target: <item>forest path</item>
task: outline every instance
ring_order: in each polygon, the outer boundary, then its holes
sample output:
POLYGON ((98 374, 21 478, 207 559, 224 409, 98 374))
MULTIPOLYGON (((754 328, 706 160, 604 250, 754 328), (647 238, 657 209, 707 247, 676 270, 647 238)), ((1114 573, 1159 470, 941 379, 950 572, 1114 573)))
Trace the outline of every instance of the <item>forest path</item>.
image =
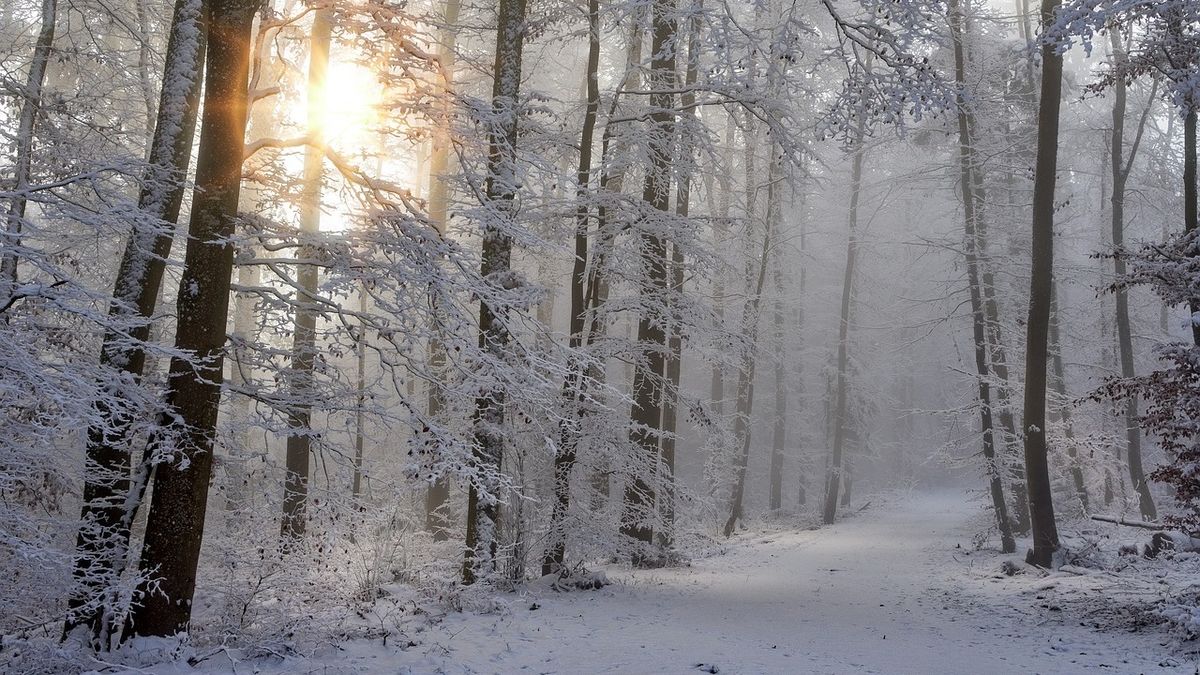
POLYGON ((548 591, 512 598, 512 610, 498 615, 453 614, 416 638, 422 644, 390 660, 377 652, 370 658, 380 672, 449 673, 987 673, 1180 672, 1167 657, 1161 634, 1100 631, 1080 625, 1084 617, 1041 604, 1032 596, 1046 580, 1024 574, 1019 588, 996 574, 1003 556, 989 552, 968 553, 972 535, 979 527, 980 506, 958 491, 906 496, 820 530, 735 537, 724 554, 696 561, 690 568, 619 573, 614 585, 597 592, 556 593, 548 591))

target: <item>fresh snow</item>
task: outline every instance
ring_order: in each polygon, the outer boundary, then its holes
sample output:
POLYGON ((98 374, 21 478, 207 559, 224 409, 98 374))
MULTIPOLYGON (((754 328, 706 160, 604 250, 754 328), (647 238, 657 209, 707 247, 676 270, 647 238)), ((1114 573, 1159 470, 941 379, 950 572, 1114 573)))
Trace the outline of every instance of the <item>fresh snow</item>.
POLYGON ((1118 579, 1109 588, 1105 573, 1070 566, 1051 575, 1024 566, 1018 557, 971 549, 986 514, 966 493, 941 491, 894 498, 832 526, 818 529, 737 536, 714 554, 683 568, 631 571, 615 568, 606 572, 613 584, 599 591, 556 592, 543 583, 503 597, 504 607, 492 613, 455 612, 415 618, 384 645, 381 640, 352 642, 309 657, 232 662, 226 653, 215 654, 194 668, 181 664, 153 672, 363 673, 976 673, 1124 673, 1195 672, 1197 662, 1181 654, 1168 629, 1157 622, 1115 622, 1118 579), (1012 578, 999 571, 1007 559, 1023 571, 1012 578))

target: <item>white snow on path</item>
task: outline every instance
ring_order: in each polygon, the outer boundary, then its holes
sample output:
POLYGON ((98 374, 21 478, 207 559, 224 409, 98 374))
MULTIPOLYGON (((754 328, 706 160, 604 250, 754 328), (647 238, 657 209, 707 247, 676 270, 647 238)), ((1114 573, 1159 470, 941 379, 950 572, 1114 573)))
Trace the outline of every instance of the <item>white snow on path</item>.
MULTIPOLYGON (((434 627, 412 636, 419 644, 406 650, 362 644, 347 645, 345 652, 291 665, 287 672, 448 673, 697 673, 716 671, 722 673, 1115 673, 1194 672, 1195 665, 1170 659, 1163 632, 1099 631, 1079 624, 1083 617, 1042 607, 1028 594, 1015 600, 1011 584, 993 579, 1002 557, 989 553, 966 554, 980 508, 961 493, 919 494, 815 531, 748 536, 734 540, 726 554, 697 561, 688 568, 623 573, 605 590, 564 593, 546 591, 511 597, 511 611, 491 615, 450 614, 434 627)), ((1030 576, 1024 588, 1042 582, 1030 576)))

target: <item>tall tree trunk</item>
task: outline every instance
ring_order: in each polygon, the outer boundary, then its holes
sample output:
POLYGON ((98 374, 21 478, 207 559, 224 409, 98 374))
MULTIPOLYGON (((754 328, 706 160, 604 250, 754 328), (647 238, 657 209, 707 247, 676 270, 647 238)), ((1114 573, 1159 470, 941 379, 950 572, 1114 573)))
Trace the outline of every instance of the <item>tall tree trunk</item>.
MULTIPOLYGON (((610 158, 618 144, 614 142, 618 125, 615 121, 622 92, 636 90, 640 81, 639 77, 644 29, 643 12, 635 11, 630 16, 630 33, 626 46, 623 81, 619 91, 613 94, 601 139, 599 190, 601 198, 596 205, 596 244, 589 249, 590 259, 586 267, 585 306, 587 315, 584 344, 590 346, 607 332, 608 321, 600 311, 609 297, 610 285, 606 274, 607 256, 622 225, 610 221, 606 200, 608 195, 621 193, 625 170, 623 166, 611 167, 610 158)), ((595 500, 591 506, 593 511, 599 511, 610 494, 612 486, 610 479, 612 472, 611 467, 597 466, 591 476, 591 482, 595 492, 595 500)), ((588 378, 602 386, 607 380, 607 363, 594 363, 589 370, 588 378)))
MULTIPOLYGON (((643 302, 658 306, 643 307, 637 328, 637 343, 646 346, 633 374, 630 445, 641 449, 649 466, 658 466, 661 456, 663 385, 667 340, 660 314, 669 296, 668 263, 666 240, 657 224, 643 229, 640 233, 644 274, 643 302)), ((676 0, 654 0, 651 9, 652 46, 649 101, 652 111, 647 132, 649 164, 645 178, 642 199, 653 210, 666 215, 670 207, 674 94, 676 75, 676 0)), ((629 478, 625 489, 621 533, 647 546, 653 542, 653 516, 657 505, 655 488, 642 472, 629 478)), ((652 561, 644 550, 634 555, 635 563, 644 564, 652 561)))
MULTIPOLYGON (((1123 73, 1127 62, 1119 27, 1114 26, 1110 31, 1111 44, 1119 75, 1115 80, 1110 149, 1110 164, 1112 179, 1111 210, 1112 246, 1119 250, 1124 244, 1124 203, 1127 180, 1143 130, 1139 128, 1127 165, 1124 159, 1124 130, 1127 101, 1127 88, 1123 73)), ((1138 398, 1130 395, 1125 402, 1125 428, 1128 464, 1132 485, 1139 495, 1139 504, 1142 518, 1153 521, 1158 515, 1142 468, 1141 431, 1138 422, 1138 398)), ((1134 377, 1134 360, 1129 313, 1128 291, 1119 285, 1115 290, 1116 324, 1122 377, 1128 379, 1134 377)), ((1114 270, 1117 280, 1125 276, 1125 259, 1117 255, 1114 259, 1114 270)))
MULTIPOLYGON (((199 99, 204 50, 201 0, 179 0, 176 4, 167 44, 166 63, 148 165, 139 196, 139 211, 119 265, 109 316, 121 323, 131 323, 126 335, 115 332, 106 333, 100 356, 101 365, 129 374, 136 381, 142 377, 147 359, 142 345, 149 339, 151 324, 182 201, 190 160, 199 99)), ((133 515, 143 493, 150 468, 145 462, 138 469, 135 485, 131 483, 131 425, 134 421, 123 412, 102 407, 99 411, 108 424, 87 429, 85 481, 80 529, 77 538, 73 589, 68 604, 69 611, 63 636, 82 624, 87 626, 95 647, 107 648, 117 630, 114 609, 117 578, 126 565, 133 515)), ((115 398, 125 398, 118 389, 115 398)))
MULTIPOLYGON (((718 251, 723 246, 728 235, 732 186, 730 176, 733 160, 734 129, 732 117, 727 115, 724 134, 725 165, 727 169, 720 172, 717 180, 719 191, 716 214, 713 223, 714 246, 718 251)), ((710 397, 716 418, 720 420, 725 415, 724 366, 721 359, 713 359, 710 387, 710 397)), ((713 279, 713 295, 715 328, 718 334, 725 332, 725 309, 726 299, 722 273, 718 270, 713 279)))
MULTIPOLYGON (((366 369, 367 326, 365 322, 360 322, 355 340, 356 354, 356 399, 355 422, 355 449, 353 461, 352 488, 352 499, 356 506, 361 506, 363 493, 362 485, 365 444, 366 369)), ((368 298, 365 286, 359 290, 360 310, 365 316, 368 306, 368 298)))
POLYGON ((775 352, 775 403, 771 460, 769 478, 769 509, 778 510, 782 508, 783 469, 787 430, 787 398, 786 367, 787 355, 785 346, 786 336, 783 302, 784 287, 781 254, 777 251, 775 255, 773 324, 774 325, 773 348, 775 352))
MULTIPOLYGON (((673 242, 671 258, 670 332, 668 340, 669 355, 665 368, 667 384, 663 409, 663 423, 662 453, 664 470, 663 491, 660 497, 663 527, 656 535, 658 546, 665 550, 672 546, 675 515, 675 486, 676 440, 682 369, 683 321, 678 309, 682 299, 685 274, 685 258, 678 244, 673 242)), ((693 90, 698 80, 700 51, 699 46, 701 0, 693 0, 688 28, 688 52, 683 91, 680 100, 683 119, 691 122, 695 120, 695 95, 693 90)), ((682 221, 690 217, 691 177, 695 161, 695 140, 691 127, 684 125, 679 136, 679 155, 681 164, 676 193, 676 215, 682 221)))
POLYGON ((987 221, 984 215, 984 191, 982 181, 982 171, 975 170, 972 177, 976 216, 977 263, 980 273, 984 304, 984 310, 988 332, 989 362, 996 379, 995 394, 997 414, 993 415, 993 421, 999 420, 1003 446, 997 446, 998 468, 1003 475, 1005 456, 1012 465, 1010 470, 1014 509, 1012 524, 1015 533, 1022 534, 1029 532, 1030 520, 1024 465, 1013 407, 1012 380, 1007 362, 1007 354, 1001 322, 994 275, 989 261, 987 227, 987 221), (1002 447, 1005 451, 1003 456, 999 452, 1002 447))
MULTIPOLYGON (((428 210, 430 221, 439 232, 445 232, 449 213, 449 163, 452 140, 451 118, 454 107, 452 96, 454 83, 453 79, 456 56, 457 25, 461 8, 461 0, 445 0, 443 23, 437 54, 444 83, 442 94, 444 98, 438 132, 431 153, 429 176, 430 180, 428 210)), ((450 478, 443 476, 438 478, 427 488, 425 528, 437 542, 449 539, 451 524, 447 508, 450 491, 450 478)), ((440 326, 436 326, 428 347, 430 368, 438 381, 429 386, 427 401, 427 415, 435 421, 442 416, 445 406, 440 380, 445 377, 446 354, 443 342, 439 337, 440 326)))
MULTIPOLYGON (((1186 113, 1184 124, 1184 169, 1183 173, 1184 189, 1185 232, 1194 232, 1200 224, 1198 220, 1197 149, 1197 119, 1198 113, 1195 108, 1189 108, 1186 113)), ((1200 347, 1200 321, 1196 320, 1200 312, 1200 303, 1193 302, 1189 308, 1191 315, 1189 322, 1191 326, 1194 344, 1200 347)))
MULTIPOLYGON (((799 246, 799 285, 797 293, 796 332, 803 345, 807 343, 804 337, 806 318, 807 267, 808 261, 807 236, 808 226, 805 193, 801 192, 799 246)), ((798 506, 807 505, 807 493, 809 481, 808 471, 812 469, 811 462, 805 462, 804 449, 801 444, 804 438, 802 434, 796 440, 797 449, 796 453, 798 474, 797 483, 798 506)), ((794 380, 797 384, 801 410, 807 406, 807 400, 803 387, 805 382, 803 367, 803 355, 796 355, 794 371, 794 380)))
MULTIPOLYGON (((490 220, 484 224, 480 277, 492 283, 501 283, 511 270, 512 239, 510 233, 517 187, 516 164, 519 94, 523 48, 527 30, 526 19, 527 0, 499 0, 495 54, 492 111, 493 120, 489 127, 489 153, 485 192, 490 220)), ((499 494, 493 476, 501 471, 504 453, 504 433, 506 392, 501 388, 483 391, 476 399, 474 453, 473 460, 481 478, 472 482, 469 491, 465 551, 462 572, 464 583, 470 584, 495 572, 499 518, 499 494)), ((492 357, 500 360, 508 348, 511 337, 506 325, 506 307, 493 307, 485 298, 479 304, 479 347, 492 357)))
MULTIPOLYGON (((1033 541, 1033 546, 1027 558, 1030 563, 1049 568, 1059 543, 1053 506, 1046 437, 1047 341, 1053 274, 1053 226, 1057 163, 1059 116, 1061 99, 1063 59, 1053 44, 1042 46, 1042 70, 1038 120, 1037 156, 1035 170, 1032 225, 1032 256, 1029 309, 1027 327, 1025 390, 1023 420, 1026 469, 1033 541)), ((1042 0, 1042 25, 1048 31, 1061 0, 1042 0)))
POLYGON ((1077 497, 1085 511, 1088 507, 1088 498, 1082 468, 1079 459, 1071 418, 1071 402, 1067 391, 1060 330, 1061 326, 1059 292, 1057 281, 1055 281, 1051 299, 1051 312, 1049 330, 1049 338, 1051 361, 1053 372, 1052 383, 1060 400, 1059 416, 1064 428, 1064 433, 1070 465, 1069 469, 1071 474, 1077 497))
POLYGON ((143 577, 138 590, 142 601, 130 614, 128 635, 169 636, 187 630, 204 525, 212 462, 213 438, 217 420, 234 250, 229 242, 236 225, 246 120, 250 33, 258 3, 253 0, 212 0, 208 7, 208 47, 201 135, 187 249, 177 303, 178 313, 175 348, 192 356, 172 358, 166 400, 175 428, 153 439, 155 456, 163 458, 156 468, 155 485, 139 569, 143 577))
POLYGON ((16 136, 16 154, 13 168, 12 193, 6 220, 4 236, 0 250, 0 298, 8 298, 16 287, 18 275, 19 250, 27 203, 26 193, 30 185, 35 126, 42 103, 46 76, 52 52, 57 18, 57 0, 42 0, 40 26, 22 97, 17 123, 16 136))
POLYGON ((842 465, 848 422, 847 418, 849 374, 849 337, 850 319, 858 244, 857 237, 857 225, 862 183, 862 175, 864 155, 864 138, 860 132, 853 155, 851 175, 847 253, 840 310, 837 357, 836 387, 832 422, 833 428, 833 440, 829 466, 826 478, 826 490, 823 517, 824 524, 831 524, 835 521, 838 504, 838 494, 841 481, 842 465))
POLYGON ((744 514, 744 495, 748 462, 751 445, 751 416, 753 412, 757 340, 761 301, 771 257, 774 230, 777 226, 777 180, 779 169, 779 159, 773 156, 768 184, 768 209, 764 222, 763 239, 756 280, 748 295, 743 314, 742 334, 746 342, 744 355, 741 360, 737 390, 737 406, 734 422, 734 437, 740 446, 734 469, 735 473, 730 512, 723 529, 724 536, 729 537, 744 514))
POLYGON ((978 257, 979 241, 977 235, 980 217, 975 189, 976 168, 973 143, 974 119, 966 97, 966 51, 967 19, 959 0, 950 0, 949 6, 951 31, 954 49, 955 79, 960 91, 957 97, 960 175, 964 212, 965 238, 965 252, 972 316, 972 324, 983 452, 990 493, 1001 539, 1002 552, 1010 554, 1016 550, 1004 494, 1001 472, 996 456, 988 360, 989 351, 978 257))
MULTIPOLYGON (((289 433, 286 444, 286 467, 280 536, 286 540, 301 537, 305 532, 312 436, 311 413, 315 390, 313 378, 316 353, 317 296, 320 270, 314 264, 298 263, 296 272, 297 282, 294 326, 290 373, 292 402, 288 413, 289 433)), ((307 90, 307 131, 310 141, 305 147, 301 192, 299 246, 297 256, 300 260, 311 260, 319 255, 314 240, 319 236, 323 182, 325 122, 323 109, 332 31, 332 8, 324 5, 315 11, 311 33, 307 90)))
MULTIPOLYGON (((600 51, 600 29, 599 0, 588 0, 589 41, 585 78, 586 102, 580 140, 580 152, 576 178, 575 251, 570 287, 571 311, 569 322, 569 346, 573 351, 582 348, 588 308, 586 297, 589 225, 590 211, 588 200, 591 190, 592 157, 595 129, 600 101, 598 78, 600 51)), ((550 542, 542 562, 542 575, 564 571, 566 536, 564 526, 570 507, 570 482, 576 460, 585 393, 583 387, 587 364, 574 355, 563 386, 563 398, 568 401, 574 417, 568 416, 560 424, 560 439, 554 465, 554 483, 555 499, 551 513, 550 542)))

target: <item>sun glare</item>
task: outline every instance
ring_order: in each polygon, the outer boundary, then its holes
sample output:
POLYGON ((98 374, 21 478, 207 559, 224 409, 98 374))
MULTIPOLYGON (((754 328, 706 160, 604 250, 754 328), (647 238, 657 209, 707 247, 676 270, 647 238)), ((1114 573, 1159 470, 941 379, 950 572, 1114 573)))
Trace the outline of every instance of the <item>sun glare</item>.
POLYGON ((329 143, 343 151, 357 153, 376 144, 374 129, 376 125, 381 97, 381 87, 377 79, 369 69, 356 62, 330 62, 327 78, 321 99, 322 105, 321 113, 324 121, 324 133, 329 143))

